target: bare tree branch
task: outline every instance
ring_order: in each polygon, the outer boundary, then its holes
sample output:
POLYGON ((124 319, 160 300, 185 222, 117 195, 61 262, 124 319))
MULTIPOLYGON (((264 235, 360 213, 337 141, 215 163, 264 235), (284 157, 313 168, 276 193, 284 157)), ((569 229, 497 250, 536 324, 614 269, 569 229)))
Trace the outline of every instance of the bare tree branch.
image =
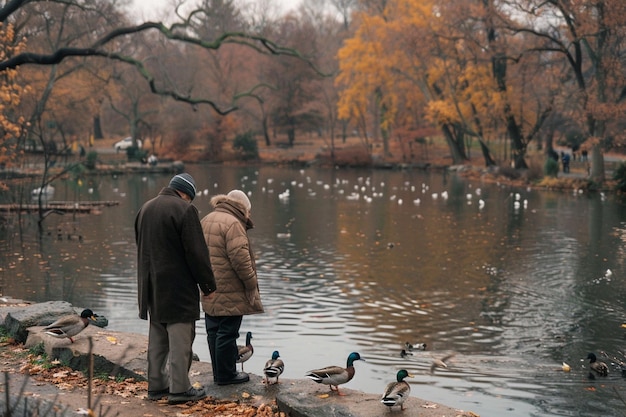
MULTIPOLYGON (((219 115, 225 115, 238 109, 236 101, 241 98, 254 95, 256 89, 270 86, 260 84, 253 87, 248 91, 237 94, 233 98, 234 103, 230 107, 221 108, 212 100, 201 98, 195 98, 172 90, 162 89, 158 87, 152 74, 141 61, 131 56, 108 50, 106 49, 117 39, 123 37, 141 33, 150 30, 156 30, 168 39, 193 45, 206 49, 216 50, 226 44, 236 44, 246 46, 262 54, 287 56, 304 61, 320 76, 330 76, 319 69, 309 60, 295 49, 283 47, 267 38, 242 32, 227 32, 222 34, 214 40, 210 41, 191 36, 186 33, 189 26, 188 21, 167 26, 160 22, 145 22, 136 26, 122 27, 111 30, 91 45, 83 48, 79 47, 62 47, 49 54, 29 52, 20 53, 0 63, 0 72, 24 65, 53 65, 61 63, 65 59, 73 57, 100 57, 114 60, 134 66, 142 77, 146 80, 152 92, 162 96, 168 96, 178 101, 185 102, 193 105, 206 104, 213 108, 219 115)), ((3 8, 2 12, 8 13, 9 3, 12 11, 30 2, 29 0, 12 0, 3 8)), ((188 19, 195 15, 192 11, 188 19)), ((4 14, 0 12, 0 21, 4 14)))

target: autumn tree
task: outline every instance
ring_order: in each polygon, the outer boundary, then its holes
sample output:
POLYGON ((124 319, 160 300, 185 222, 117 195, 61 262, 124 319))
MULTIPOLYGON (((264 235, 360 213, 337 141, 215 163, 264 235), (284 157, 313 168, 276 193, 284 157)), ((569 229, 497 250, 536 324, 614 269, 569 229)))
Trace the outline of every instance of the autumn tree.
MULTIPOLYGON (((26 125, 24 118, 19 114, 15 112, 15 108, 19 105, 23 94, 28 91, 28 88, 16 83, 17 70, 7 70, 0 75, 0 166, 6 166, 11 164, 16 158, 18 151, 17 147, 26 125)), ((6 60, 23 50, 25 45, 23 40, 16 40, 15 32, 12 24, 1 24, 0 29, 0 60, 6 60)))
POLYGON ((389 140, 395 128, 409 125, 420 126, 424 121, 413 118, 424 113, 411 109, 432 107, 433 121, 439 124, 450 147, 454 163, 461 163, 467 158, 463 140, 463 131, 455 123, 457 115, 441 109, 438 105, 444 97, 445 91, 440 82, 445 74, 446 62, 433 56, 430 49, 435 45, 431 23, 434 5, 430 1, 400 0, 383 4, 372 2, 368 8, 356 14, 355 23, 357 28, 353 37, 347 40, 339 52, 340 70, 336 83, 340 87, 339 118, 355 120, 367 140, 371 131, 374 140, 381 136, 385 153, 389 153, 389 140))
POLYGON ((557 56, 569 66, 562 84, 568 89, 562 96, 571 120, 579 122, 581 130, 587 133, 586 145, 592 149, 591 178, 599 182, 605 180, 603 150, 626 141, 626 137, 618 122, 626 107, 626 63, 622 58, 626 36, 626 2, 619 0, 586 0, 575 2, 556 0, 545 1, 518 0, 507 2, 510 8, 517 11, 518 19, 508 26, 512 33, 528 33, 537 38, 541 45, 532 52, 557 56))
POLYGON ((552 111, 558 83, 554 66, 544 57, 522 53, 534 46, 533 39, 527 36, 506 37, 500 27, 500 23, 516 18, 513 13, 506 13, 506 9, 498 10, 495 3, 490 0, 474 1, 451 1, 437 8, 438 18, 431 26, 435 32, 433 54, 430 59, 444 62, 439 77, 430 77, 431 82, 445 91, 438 105, 450 114, 454 114, 453 123, 461 129, 466 138, 477 140, 486 165, 496 165, 490 146, 498 137, 506 137, 510 142, 512 165, 519 169, 527 168, 526 160, 528 145, 537 138, 545 121, 552 111))
POLYGON ((453 164, 463 163, 468 158, 472 143, 477 141, 486 166, 497 164, 492 145, 504 137, 510 141, 512 157, 515 167, 526 168, 525 159, 529 143, 538 138, 562 91, 560 73, 562 65, 555 63, 551 56, 531 53, 539 48, 538 41, 529 35, 517 34, 505 29, 514 23, 519 15, 505 4, 486 0, 435 2, 411 0, 395 0, 385 2, 367 1, 356 19, 357 27, 354 37, 347 41, 339 54, 341 70, 336 82, 342 88, 339 108, 341 117, 365 122, 374 133, 380 131, 384 144, 394 130, 405 131, 413 126, 423 125, 426 120, 439 128, 450 149, 453 164))

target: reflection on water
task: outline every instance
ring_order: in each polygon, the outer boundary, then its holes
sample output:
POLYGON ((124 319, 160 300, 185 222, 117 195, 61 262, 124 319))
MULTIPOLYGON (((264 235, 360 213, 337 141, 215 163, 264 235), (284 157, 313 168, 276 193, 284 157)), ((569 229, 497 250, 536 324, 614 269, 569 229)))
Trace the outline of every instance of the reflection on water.
MULTIPOLYGON (((241 332, 252 331, 255 354, 245 368, 258 374, 273 350, 279 350, 286 364, 285 378, 302 378, 307 370, 333 364, 344 365, 349 352, 357 350, 366 361, 356 363, 356 377, 346 387, 379 394, 401 366, 417 376, 411 382, 416 396, 489 416, 622 416, 625 381, 615 365, 607 378, 589 380, 585 358, 590 350, 623 358, 626 230, 625 202, 595 195, 543 192, 466 182, 454 176, 417 172, 192 166, 188 168, 203 191, 194 202, 203 216, 208 213, 210 196, 237 188, 250 192, 256 228, 251 231, 266 314, 245 317, 241 332), (402 359, 399 352, 404 342, 428 343, 428 349, 402 359), (449 368, 429 373, 431 361, 454 352, 449 368), (571 373, 561 371, 562 361, 572 365, 571 373)), ((147 333, 147 323, 137 319, 133 222, 138 207, 162 188, 169 176, 130 176, 92 178, 84 189, 59 181, 54 199, 119 200, 120 206, 106 208, 97 216, 50 216, 45 220, 46 233, 41 242, 34 239, 37 221, 27 218, 21 231, 11 219, 0 233, 2 294, 38 301, 65 300, 108 316, 111 330, 147 333)), ((195 350, 203 360, 209 360, 202 321, 198 322, 195 350)))

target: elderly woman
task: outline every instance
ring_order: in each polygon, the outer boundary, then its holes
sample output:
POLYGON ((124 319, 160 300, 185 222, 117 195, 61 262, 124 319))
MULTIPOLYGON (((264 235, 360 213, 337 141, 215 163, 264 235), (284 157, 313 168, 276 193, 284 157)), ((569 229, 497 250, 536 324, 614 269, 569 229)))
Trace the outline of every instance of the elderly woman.
POLYGON ((214 210, 201 220, 204 237, 209 248, 210 261, 218 288, 212 296, 203 298, 202 303, 205 314, 205 324, 213 371, 214 381, 219 385, 239 384, 249 381, 248 373, 237 372, 236 363, 238 353, 237 340, 243 316, 263 312, 258 285, 256 267, 247 232, 253 225, 250 216, 251 204, 246 194, 239 190, 234 190, 225 195, 216 195, 210 200, 214 210))

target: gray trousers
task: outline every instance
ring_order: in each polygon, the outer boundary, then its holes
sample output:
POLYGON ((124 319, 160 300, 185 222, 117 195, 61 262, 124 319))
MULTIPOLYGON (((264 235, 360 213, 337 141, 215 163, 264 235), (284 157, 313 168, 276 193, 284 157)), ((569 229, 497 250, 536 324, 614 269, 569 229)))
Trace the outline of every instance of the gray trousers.
POLYGON ((177 394, 185 392, 192 387, 189 378, 189 371, 192 361, 192 347, 195 336, 195 322, 181 323, 158 323, 150 320, 148 350, 148 391, 160 391, 169 388, 169 392, 177 394))

